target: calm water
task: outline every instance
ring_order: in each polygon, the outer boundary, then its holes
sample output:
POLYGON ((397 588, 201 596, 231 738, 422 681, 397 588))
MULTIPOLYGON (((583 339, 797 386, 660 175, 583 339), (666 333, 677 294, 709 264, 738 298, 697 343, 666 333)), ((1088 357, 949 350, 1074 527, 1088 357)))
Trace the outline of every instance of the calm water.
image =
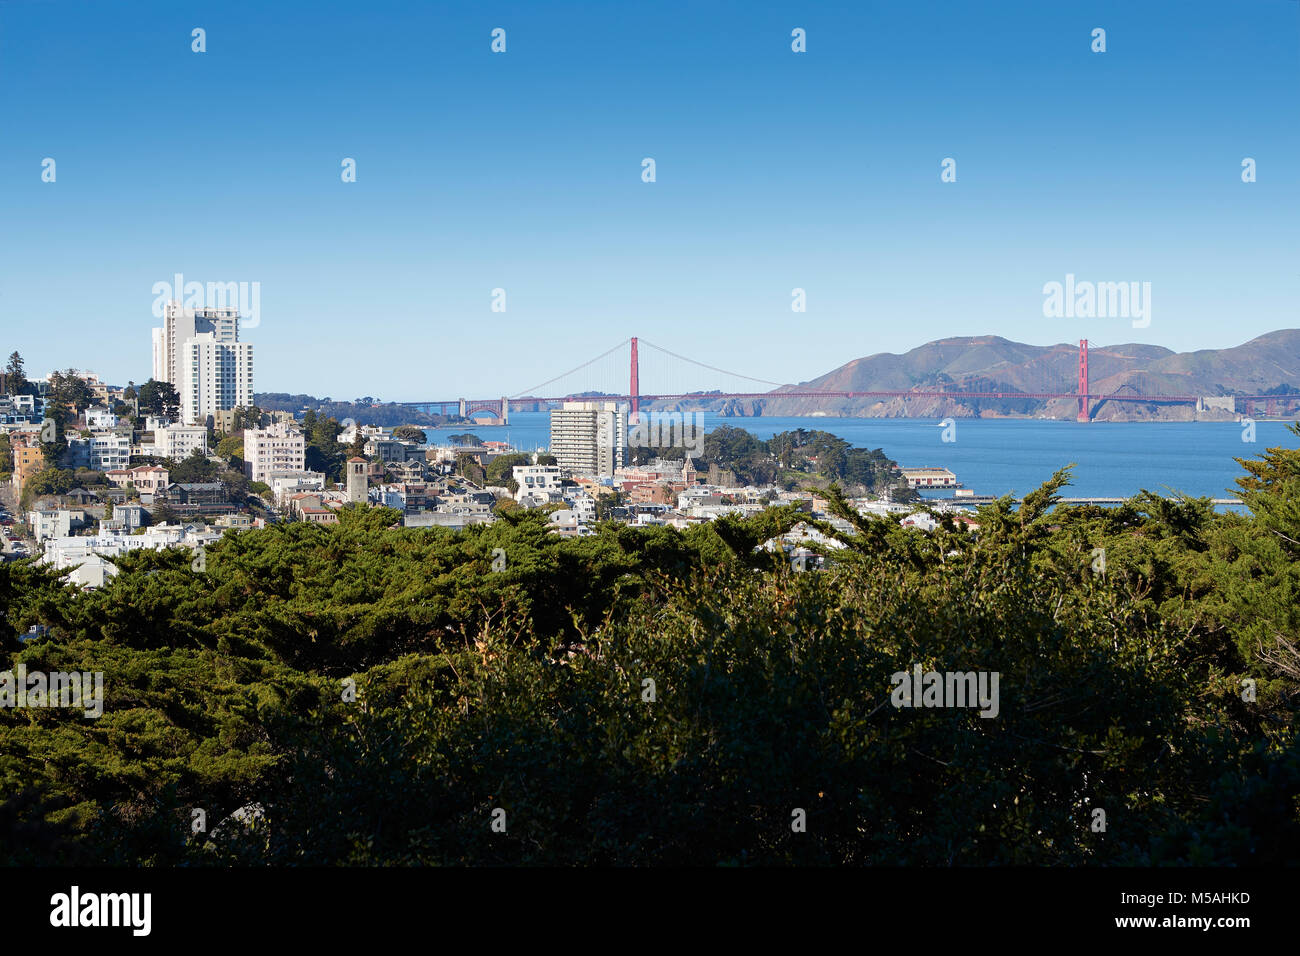
MULTIPOLYGON (((934 466, 951 468, 965 487, 979 494, 1023 494, 1034 489, 1057 468, 1075 461, 1074 478, 1066 496, 1129 496, 1144 489, 1165 494, 1176 491, 1198 496, 1227 497, 1235 493, 1235 479, 1244 473, 1233 457, 1254 458, 1271 446, 1295 447, 1299 441, 1282 422, 1258 422, 1255 443, 1242 442, 1243 429, 1237 423, 1089 423, 1035 420, 957 419, 955 442, 942 442, 943 429, 937 420, 784 417, 728 418, 705 416, 706 431, 722 425, 745 428, 759 438, 798 428, 826 430, 857 446, 880 449, 904 467, 934 466)), ((549 416, 545 413, 512 413, 510 426, 428 429, 431 441, 444 442, 447 435, 470 431, 485 440, 508 440, 516 447, 530 450, 545 446, 549 439, 549 416)))

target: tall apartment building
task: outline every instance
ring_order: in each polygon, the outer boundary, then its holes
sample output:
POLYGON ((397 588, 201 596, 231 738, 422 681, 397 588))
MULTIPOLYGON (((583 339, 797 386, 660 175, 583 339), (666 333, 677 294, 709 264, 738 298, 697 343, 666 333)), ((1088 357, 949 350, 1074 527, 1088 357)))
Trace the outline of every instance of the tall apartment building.
POLYGON ((613 477, 614 470, 627 464, 628 439, 627 406, 614 402, 567 402, 550 413, 550 452, 557 460, 559 467, 575 474, 613 477))
POLYGON ((229 344, 238 342, 239 314, 236 308, 184 309, 180 302, 172 301, 165 304, 162 330, 154 329, 154 378, 159 381, 167 381, 179 389, 181 387, 183 350, 186 342, 200 335, 211 334, 216 343, 229 344))
POLYGON ((151 378, 157 381, 168 381, 165 356, 166 352, 166 332, 165 328, 152 328, 152 371, 151 378))
POLYGON ((253 356, 251 343, 222 342, 212 333, 200 333, 185 342, 181 350, 180 384, 176 387, 179 394, 182 422, 187 425, 207 425, 209 417, 218 412, 252 404, 253 386, 253 356))
POLYGON ((306 440, 302 433, 286 423, 278 422, 263 429, 247 429, 243 432, 245 473, 251 480, 269 483, 268 476, 273 472, 303 472, 305 468, 305 456, 306 440))

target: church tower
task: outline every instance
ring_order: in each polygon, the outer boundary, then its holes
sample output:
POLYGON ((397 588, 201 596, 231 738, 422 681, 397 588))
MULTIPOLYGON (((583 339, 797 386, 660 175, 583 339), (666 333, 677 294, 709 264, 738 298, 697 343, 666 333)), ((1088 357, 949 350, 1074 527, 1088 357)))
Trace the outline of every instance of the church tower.
POLYGON ((696 482, 697 473, 692 456, 688 453, 685 458, 682 474, 684 484, 688 487, 693 486, 696 482))
POLYGON ((368 481, 366 471, 368 463, 366 459, 359 457, 353 457, 346 462, 346 482, 347 498, 350 503, 356 503, 365 504, 368 499, 368 481))

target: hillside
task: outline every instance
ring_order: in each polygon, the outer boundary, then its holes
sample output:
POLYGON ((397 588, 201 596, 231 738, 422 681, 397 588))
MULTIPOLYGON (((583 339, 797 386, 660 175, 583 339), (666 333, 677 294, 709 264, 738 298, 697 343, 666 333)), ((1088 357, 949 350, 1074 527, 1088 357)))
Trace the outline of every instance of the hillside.
MULTIPOLYGON (((704 406, 721 415, 900 417, 1029 417, 1074 418, 1078 408, 1076 399, 963 400, 941 397, 854 398, 780 397, 782 391, 915 391, 934 390, 1041 393, 1074 391, 1077 378, 1077 348, 1073 343, 1035 347, 996 336, 950 337, 927 343, 903 354, 882 353, 855 359, 809 382, 774 390, 771 398, 712 402, 704 406)), ((1131 343, 1089 348, 1090 393, 1101 394, 1226 396, 1300 391, 1300 328, 1274 331, 1233 348, 1180 353, 1158 346, 1131 343)), ((1220 409, 1198 411, 1192 406, 1103 402, 1094 405, 1093 417, 1102 420, 1147 420, 1232 419, 1233 413, 1220 409)))
POLYGON ((352 402, 334 401, 330 397, 320 398, 304 394, 272 393, 254 393, 254 404, 264 411, 289 411, 300 417, 303 411, 310 408, 318 414, 339 420, 350 419, 362 425, 372 425, 390 427, 405 424, 412 424, 424 427, 436 427, 459 419, 441 415, 430 414, 418 409, 393 403, 352 402))

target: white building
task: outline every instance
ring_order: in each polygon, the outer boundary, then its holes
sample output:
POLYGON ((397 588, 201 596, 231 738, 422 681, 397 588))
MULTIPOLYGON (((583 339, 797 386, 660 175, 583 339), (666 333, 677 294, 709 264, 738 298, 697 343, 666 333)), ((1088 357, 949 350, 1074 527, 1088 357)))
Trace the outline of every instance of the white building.
POLYGON ((586 536, 592 533, 575 511, 565 509, 554 512, 548 517, 548 525, 551 532, 566 537, 586 536))
POLYGON ((221 308, 184 309, 178 301, 167 302, 164 311, 164 328, 153 330, 154 374, 156 380, 170 382, 180 391, 182 380, 181 367, 184 358, 183 351, 185 343, 199 335, 210 334, 215 342, 222 344, 237 344, 239 316, 237 309, 221 308))
POLYGON ((515 500, 539 492, 545 494, 560 491, 562 486, 561 470, 558 466, 534 465, 520 465, 512 467, 512 476, 519 486, 515 494, 515 500))
POLYGON ((207 427, 202 425, 180 425, 176 424, 154 430, 154 445, 142 447, 141 453, 178 460, 186 458, 196 450, 205 455, 208 454, 207 427))
POLYGON ((181 358, 179 394, 182 420, 187 425, 206 425, 209 416, 214 413, 252 404, 253 384, 253 355, 251 343, 220 342, 213 333, 201 333, 186 341, 180 350, 181 358))
POLYGON ((72 511, 64 509, 57 510, 41 510, 29 512, 28 518, 34 539, 39 544, 48 539, 69 536, 73 527, 81 527, 83 522, 80 511, 74 519, 72 511))
POLYGON ((152 371, 151 378, 156 381, 167 381, 166 348, 166 328, 152 328, 152 371))
POLYGON ((596 503, 594 498, 585 491, 572 490, 565 494, 565 499, 570 505, 570 510, 577 515, 580 523, 587 524, 595 523, 596 517, 596 503))
POLYGON ((283 508, 290 496, 299 493, 325 490, 325 476, 324 472, 306 471, 270 471, 262 480, 271 487, 276 505, 283 508))
POLYGON ((69 436, 67 440, 69 463, 73 468, 83 467, 105 472, 126 467, 130 462, 131 440, 129 436, 105 432, 93 433, 89 439, 78 436, 69 436))
POLYGON ((392 440, 392 431, 381 426, 361 425, 353 423, 342 430, 337 439, 341 444, 348 445, 353 444, 359 434, 368 439, 392 440))
POLYGON ((83 558, 79 565, 69 572, 65 577, 68 583, 78 587, 89 588, 102 587, 107 581, 118 573, 116 565, 102 557, 92 553, 83 558))
POLYGON ((112 429, 117 423, 117 416, 107 408, 96 406, 92 406, 86 410, 84 414, 86 426, 91 429, 112 429))
POLYGON ((305 472, 306 438, 301 432, 284 422, 277 422, 263 429, 245 429, 243 434, 245 474, 252 480, 270 484, 268 477, 275 472, 305 472))
POLYGON ((616 402, 567 402, 550 413, 550 453, 556 458, 560 468, 577 475, 613 476, 615 470, 627 464, 627 407, 616 402))
POLYGON ((147 528, 142 533, 130 534, 119 531, 110 531, 90 536, 49 538, 44 543, 43 562, 57 570, 69 569, 81 564, 93 565, 88 575, 83 575, 81 580, 74 578, 78 583, 92 585, 103 584, 102 564, 99 559, 117 557, 129 551, 144 548, 159 550, 178 545, 192 547, 214 543, 222 536, 220 532, 189 533, 181 525, 163 525, 147 528))
POLYGON ((123 528, 129 531, 133 531, 145 525, 145 510, 141 504, 116 504, 113 509, 113 521, 120 522, 123 528))

